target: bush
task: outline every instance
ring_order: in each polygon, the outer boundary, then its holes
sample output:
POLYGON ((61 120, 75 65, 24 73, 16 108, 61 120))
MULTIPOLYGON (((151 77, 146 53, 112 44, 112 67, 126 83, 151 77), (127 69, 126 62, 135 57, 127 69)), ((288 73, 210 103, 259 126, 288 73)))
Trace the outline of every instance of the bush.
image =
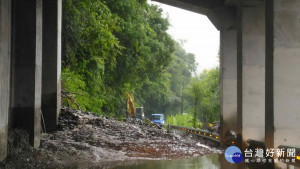
MULTIPOLYGON (((167 125, 169 124, 179 126, 189 127, 193 127, 193 116, 190 114, 176 114, 178 115, 171 116, 167 116, 167 125)), ((197 128, 201 128, 202 127, 202 123, 197 119, 197 120, 196 124, 197 128)))

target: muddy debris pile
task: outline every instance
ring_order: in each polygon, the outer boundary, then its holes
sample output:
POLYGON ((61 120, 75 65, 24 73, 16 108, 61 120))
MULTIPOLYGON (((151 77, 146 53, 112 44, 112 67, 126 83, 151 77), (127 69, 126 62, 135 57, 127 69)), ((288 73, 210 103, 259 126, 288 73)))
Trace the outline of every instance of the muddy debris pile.
POLYGON ((217 121, 211 124, 213 125, 209 127, 208 130, 212 132, 219 133, 220 133, 220 121, 217 121))
MULTIPOLYGON (((191 136, 184 137, 167 132, 164 128, 154 125, 148 122, 137 119, 128 119, 124 121, 120 121, 115 119, 104 116, 99 116, 89 112, 84 112, 67 108, 63 108, 59 120, 57 130, 42 134, 41 144, 39 150, 30 149, 24 150, 32 154, 29 154, 31 160, 35 160, 42 165, 46 163, 45 167, 38 166, 38 168, 49 168, 50 165, 54 168, 63 168, 71 165, 75 163, 82 163, 86 162, 99 163, 115 161, 135 160, 156 159, 185 158, 200 156, 219 151, 215 148, 211 148, 204 145, 206 141, 199 139, 190 139, 191 136)), ((5 161, 9 164, 9 158, 5 161)))
POLYGON ((28 133, 23 130, 15 129, 9 131, 8 140, 8 156, 4 162, 0 163, 0 169, 18 169, 45 168, 45 166, 51 167, 50 166, 44 158, 47 158, 45 157, 42 152, 30 146, 28 133), (43 157, 43 158, 39 158, 39 157, 43 157))

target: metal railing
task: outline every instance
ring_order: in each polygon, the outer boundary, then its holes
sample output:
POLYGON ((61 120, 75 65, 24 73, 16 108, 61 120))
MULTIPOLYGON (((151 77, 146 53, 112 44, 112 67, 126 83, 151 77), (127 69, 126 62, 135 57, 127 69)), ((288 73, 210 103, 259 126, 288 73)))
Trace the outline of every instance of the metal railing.
POLYGON ((212 140, 218 142, 220 142, 220 137, 218 133, 212 132, 211 132, 207 130, 192 128, 188 127, 178 126, 170 125, 169 123, 169 129, 178 130, 190 133, 196 135, 212 140))

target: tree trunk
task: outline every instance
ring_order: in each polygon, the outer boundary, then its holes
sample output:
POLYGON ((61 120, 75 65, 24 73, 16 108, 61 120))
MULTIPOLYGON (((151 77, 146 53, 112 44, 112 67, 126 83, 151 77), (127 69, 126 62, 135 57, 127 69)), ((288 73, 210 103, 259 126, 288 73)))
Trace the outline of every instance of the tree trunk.
POLYGON ((181 114, 183 114, 184 104, 184 97, 183 93, 185 86, 184 82, 183 85, 181 92, 181 114))
POLYGON ((195 108, 194 112, 193 123, 193 127, 196 127, 197 117, 197 107, 198 99, 195 99, 195 103, 194 108, 195 108))

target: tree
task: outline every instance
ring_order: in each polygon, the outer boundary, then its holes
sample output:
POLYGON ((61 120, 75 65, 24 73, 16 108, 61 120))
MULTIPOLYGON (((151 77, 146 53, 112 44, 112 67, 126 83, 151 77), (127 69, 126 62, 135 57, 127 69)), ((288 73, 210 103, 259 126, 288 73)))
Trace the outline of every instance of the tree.
POLYGON ((186 52, 179 43, 175 43, 175 50, 171 56, 171 59, 169 64, 164 71, 160 76, 157 75, 149 79, 149 83, 147 83, 142 87, 143 95, 139 95, 139 98, 143 98, 143 102, 139 102, 144 106, 145 111, 150 115, 152 113, 163 113, 166 115, 173 115, 184 111, 184 97, 183 92, 188 84, 191 78, 192 74, 195 69, 196 65, 194 55, 186 52), (149 84, 150 84, 156 87, 150 87, 149 84))
POLYGON ((202 96, 203 98, 203 87, 201 82, 199 78, 195 77, 192 80, 188 89, 188 92, 192 97, 194 101, 194 105, 193 118, 193 126, 196 127, 196 122, 198 118, 198 104, 202 104, 200 103, 201 101, 202 96))
MULTIPOLYGON (((174 47, 174 42, 170 36, 166 31, 170 23, 166 19, 162 17, 162 10, 155 6, 151 6, 144 0, 112 0, 108 1, 88 0, 67 0, 63 2, 63 63, 62 80, 64 89, 71 93, 80 93, 73 96, 82 109, 99 113, 122 115, 125 111, 124 107, 126 99, 127 92, 140 96, 144 93, 143 89, 147 89, 147 86, 162 86, 162 89, 155 92, 159 100, 166 100, 167 92, 169 81, 163 78, 170 78, 166 71, 167 66, 169 65, 174 47)), ((144 98, 137 98, 138 103, 143 103, 144 98)))
POLYGON ((186 93, 186 97, 188 97, 190 101, 193 101, 193 105, 194 109, 193 111, 195 120, 199 116, 202 122, 211 123, 219 119, 220 109, 220 101, 219 80, 219 67, 204 71, 197 77, 193 77, 193 78, 188 88, 186 93))
POLYGON ((220 110, 220 87, 219 82, 220 72, 218 67, 208 70, 205 70, 200 76, 201 81, 204 85, 204 90, 206 91, 205 93, 207 94, 205 98, 203 98, 203 104, 202 102, 203 109, 203 113, 206 122, 213 122, 217 120, 219 120, 220 110))

